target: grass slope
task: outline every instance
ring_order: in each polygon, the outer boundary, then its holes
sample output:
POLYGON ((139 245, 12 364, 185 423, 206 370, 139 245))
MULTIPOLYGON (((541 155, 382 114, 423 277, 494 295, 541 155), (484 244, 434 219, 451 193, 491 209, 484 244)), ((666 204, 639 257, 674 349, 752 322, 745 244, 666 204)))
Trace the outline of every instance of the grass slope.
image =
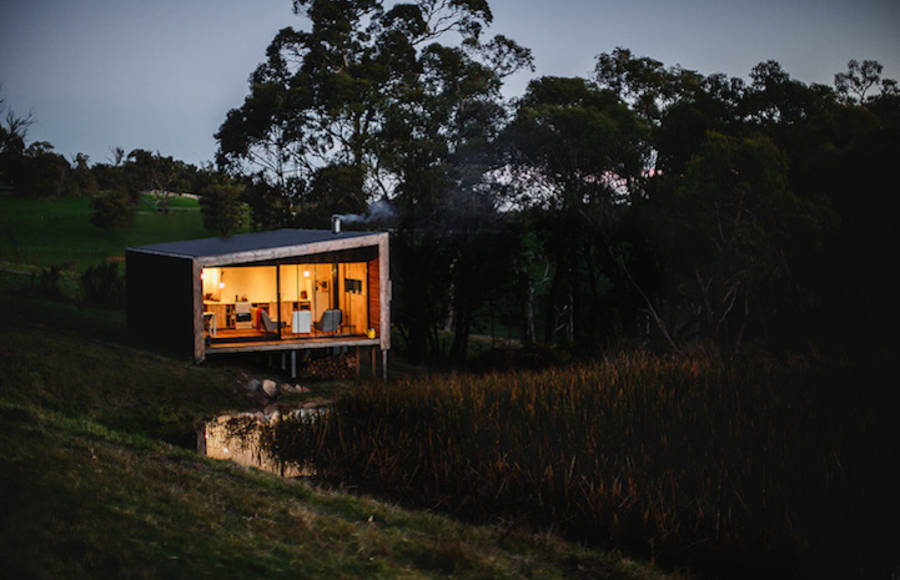
POLYGON ((373 500, 311 489, 303 484, 209 460, 156 441, 106 429, 96 423, 2 402, 0 406, 0 468, 3 472, 0 534, 6 575, 19 578, 102 577, 138 578, 215 576, 220 577, 426 577, 453 574, 477 577, 558 577, 569 574, 616 578, 651 577, 650 573, 635 564, 572 546, 549 535, 505 534, 501 528, 467 526, 436 515, 399 509, 373 500))
POLYGON ((6 577, 26 578, 287 577, 522 577, 647 578, 663 576, 654 568, 568 543, 549 533, 534 533, 512 526, 471 526, 425 511, 410 511, 367 498, 312 488, 306 484, 211 460, 165 441, 190 442, 195 422, 216 412, 248 406, 239 389, 241 370, 222 365, 201 367, 150 353, 128 342, 120 316, 32 299, 0 290, 9 315, 0 319, 0 556, 6 577))
POLYGON ((17 265, 26 264, 44 267, 56 265, 81 271, 109 257, 123 256, 126 247, 144 244, 212 236, 203 227, 199 207, 180 207, 166 215, 152 211, 137 211, 130 229, 110 232, 90 224, 90 200, 85 198, 34 199, 11 196, 0 197, 0 262, 17 265))

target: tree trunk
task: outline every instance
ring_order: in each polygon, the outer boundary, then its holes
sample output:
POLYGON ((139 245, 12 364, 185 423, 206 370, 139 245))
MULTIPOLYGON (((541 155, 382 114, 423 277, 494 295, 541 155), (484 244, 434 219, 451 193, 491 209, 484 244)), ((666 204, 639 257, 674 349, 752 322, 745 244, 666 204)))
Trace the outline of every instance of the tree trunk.
POLYGON ((453 341, 450 354, 452 360, 458 363, 464 363, 467 356, 468 348, 468 340, 471 327, 471 320, 472 316, 470 303, 464 292, 455 292, 450 301, 450 308, 454 315, 453 320, 453 328, 454 332, 453 341))
POLYGON ((522 280, 523 296, 523 314, 524 326, 523 339, 526 344, 532 344, 536 342, 536 338, 534 314, 534 287, 530 276, 524 272, 520 272, 520 279, 522 280))
POLYGON ((575 305, 573 285, 570 283, 566 285, 566 299, 564 309, 564 313, 565 317, 563 322, 564 326, 564 335, 566 342, 570 344, 574 343, 575 334, 574 330, 575 324, 574 317, 575 305))

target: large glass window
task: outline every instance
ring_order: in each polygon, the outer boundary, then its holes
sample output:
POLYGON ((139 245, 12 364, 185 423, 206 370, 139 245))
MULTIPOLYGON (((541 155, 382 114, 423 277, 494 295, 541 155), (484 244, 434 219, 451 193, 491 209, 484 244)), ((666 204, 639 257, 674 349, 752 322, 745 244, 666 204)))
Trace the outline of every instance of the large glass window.
POLYGON ((345 263, 301 263, 272 266, 234 266, 205 268, 202 273, 204 320, 210 338, 216 342, 226 342, 230 340, 262 340, 295 339, 350 335, 366 335, 368 323, 367 263, 363 262, 345 263))

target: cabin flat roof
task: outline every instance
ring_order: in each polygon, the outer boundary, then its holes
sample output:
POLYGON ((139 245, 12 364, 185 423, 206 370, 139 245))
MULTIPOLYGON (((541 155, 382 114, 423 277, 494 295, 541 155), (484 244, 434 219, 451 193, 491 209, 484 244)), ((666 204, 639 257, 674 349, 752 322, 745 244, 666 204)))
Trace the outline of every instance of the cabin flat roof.
MULTIPOLYGON (((186 258, 196 258, 229 255, 271 249, 345 240, 369 236, 379 236, 380 232, 341 232, 336 234, 328 230, 296 229, 285 228, 277 230, 233 235, 227 238, 216 237, 160 243, 128 248, 129 250, 149 253, 182 256, 186 258)), ((373 245, 378 243, 373 239, 373 245)))

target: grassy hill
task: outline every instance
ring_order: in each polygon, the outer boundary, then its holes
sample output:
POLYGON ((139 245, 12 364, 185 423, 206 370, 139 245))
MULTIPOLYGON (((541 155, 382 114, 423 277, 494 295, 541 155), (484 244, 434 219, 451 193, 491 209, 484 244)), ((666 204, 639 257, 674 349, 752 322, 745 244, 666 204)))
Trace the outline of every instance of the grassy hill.
POLYGON ((90 224, 91 211, 89 198, 35 199, 0 195, 0 262, 8 265, 61 266, 65 269, 81 271, 110 257, 124 256, 125 248, 136 245, 208 236, 212 235, 203 228, 201 215, 196 200, 187 199, 177 204, 167 216, 154 211, 149 200, 143 200, 131 227, 122 231, 108 231, 90 224))
POLYGON ((5 576, 14 578, 301 577, 513 577, 654 578, 664 576, 652 567, 565 541, 551 533, 531 531, 511 523, 477 527, 426 511, 411 511, 368 498, 328 490, 199 456, 191 450, 195 423, 216 413, 253 406, 240 386, 246 382, 246 368, 223 363, 198 366, 149 352, 125 332, 123 314, 28 297, 20 289, 22 278, 5 273, 0 288, 6 314, 0 318, 0 545, 5 576))

